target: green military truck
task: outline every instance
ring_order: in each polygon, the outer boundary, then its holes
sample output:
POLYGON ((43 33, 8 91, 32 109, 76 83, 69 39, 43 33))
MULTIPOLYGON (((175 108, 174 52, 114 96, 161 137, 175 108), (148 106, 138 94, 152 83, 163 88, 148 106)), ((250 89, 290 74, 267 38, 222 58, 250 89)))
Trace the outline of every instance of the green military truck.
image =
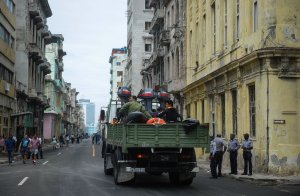
POLYGON ((159 125, 137 124, 128 124, 106 125, 106 143, 103 156, 104 160, 104 173, 107 175, 113 175, 115 184, 120 184, 134 182, 136 174, 142 173, 146 173, 154 175, 160 175, 163 173, 168 173, 170 182, 172 184, 178 184, 187 185, 191 184, 196 174, 199 170, 197 166, 196 157, 194 148, 201 147, 208 149, 209 145, 209 132, 207 124, 199 125, 188 132, 184 129, 182 123, 169 123, 171 124, 159 125))

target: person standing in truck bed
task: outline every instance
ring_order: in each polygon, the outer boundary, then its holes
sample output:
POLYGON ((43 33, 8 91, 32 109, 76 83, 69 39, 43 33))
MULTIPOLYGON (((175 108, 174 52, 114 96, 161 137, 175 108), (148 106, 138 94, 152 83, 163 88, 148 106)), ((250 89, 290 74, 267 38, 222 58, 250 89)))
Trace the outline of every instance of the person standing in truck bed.
POLYGON ((122 107, 119 112, 119 119, 120 117, 120 116, 125 117, 127 117, 129 113, 138 111, 144 113, 147 118, 151 118, 153 117, 149 114, 150 113, 146 111, 143 105, 138 102, 137 103, 137 98, 136 96, 132 96, 129 98, 130 102, 129 102, 122 106, 122 107))
POLYGON ((182 121, 182 119, 181 115, 179 115, 177 111, 173 106, 173 102, 172 100, 168 100, 167 102, 166 100, 166 109, 162 112, 158 114, 158 117, 165 119, 166 122, 170 122, 169 123, 182 121))

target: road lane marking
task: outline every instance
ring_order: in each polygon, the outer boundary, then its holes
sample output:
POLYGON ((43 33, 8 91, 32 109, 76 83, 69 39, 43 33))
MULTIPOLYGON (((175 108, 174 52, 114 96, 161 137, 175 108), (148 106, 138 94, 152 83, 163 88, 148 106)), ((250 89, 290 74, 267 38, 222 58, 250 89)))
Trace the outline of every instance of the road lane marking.
POLYGON ((47 161, 42 164, 45 165, 49 162, 47 161))
POLYGON ((25 177, 18 185, 18 186, 22 186, 28 178, 29 177, 25 177))
POLYGON ((92 148, 93 148, 92 152, 92 156, 95 157, 95 148, 93 143, 92 148))
POLYGON ((62 154, 62 153, 61 152, 56 155, 58 156, 62 154))

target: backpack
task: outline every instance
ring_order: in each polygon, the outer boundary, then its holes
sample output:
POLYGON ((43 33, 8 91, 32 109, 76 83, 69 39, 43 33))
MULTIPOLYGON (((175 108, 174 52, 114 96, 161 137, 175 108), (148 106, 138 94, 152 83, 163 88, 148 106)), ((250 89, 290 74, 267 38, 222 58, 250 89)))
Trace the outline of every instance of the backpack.
POLYGON ((23 139, 22 143, 22 147, 25 148, 28 146, 29 140, 25 139, 23 139))

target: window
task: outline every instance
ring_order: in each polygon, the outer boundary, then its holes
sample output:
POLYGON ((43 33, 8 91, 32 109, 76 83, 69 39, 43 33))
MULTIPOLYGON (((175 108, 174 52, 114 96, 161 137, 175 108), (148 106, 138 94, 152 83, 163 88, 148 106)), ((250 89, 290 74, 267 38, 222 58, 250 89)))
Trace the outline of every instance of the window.
POLYGON ((202 121, 200 122, 204 123, 205 117, 205 109, 204 100, 201 100, 201 102, 202 108, 201 106, 202 110, 202 116, 201 114, 202 121))
POLYGON ((121 71, 117 71, 117 76, 119 77, 123 75, 123 72, 121 71))
POLYGON ((12 84, 13 80, 13 72, 12 72, 5 67, 4 65, 0 64, 0 80, 3 80, 11 84, 12 84))
POLYGON ((119 66, 121 65, 121 62, 116 62, 116 65, 119 66))
POLYGON ((224 13, 224 48, 227 48, 227 44, 228 40, 227 39, 228 35, 227 18, 227 0, 225 0, 224 3, 224 10, 225 8, 224 13))
POLYGON ((212 96, 210 97, 211 103, 211 116, 212 128, 213 136, 215 136, 215 107, 214 96, 212 96))
POLYGON ((198 106, 197 102, 194 102, 194 106, 195 112, 194 111, 195 115, 194 113, 195 117, 194 115, 195 119, 198 119, 197 113, 199 112, 197 110, 198 106))
POLYGON ((151 44, 145 44, 145 52, 151 52, 152 50, 151 44))
POLYGON ((236 40, 239 41, 240 35, 240 21, 239 10, 240 12, 239 0, 237 0, 236 3, 236 40))
POLYGON ((231 92, 232 100, 232 122, 233 132, 236 136, 237 134, 237 92, 236 90, 232 90, 231 92))
POLYGON ((5 28, 5 27, 0 24, 0 38, 4 40, 4 42, 5 42, 13 48, 15 40, 5 28))
POLYGON ((249 108, 250 124, 250 135, 254 137, 256 136, 256 116, 255 99, 255 86, 253 85, 251 86, 249 86, 249 108))
POLYGON ((13 13, 14 13, 15 9, 15 5, 13 1, 11 0, 3 0, 3 1, 7 7, 10 12, 13 13))
POLYGON ((220 95, 221 101, 221 107, 222 123, 222 135, 224 138, 226 134, 225 125, 226 125, 225 122, 226 124, 225 117, 225 113, 226 115, 225 110, 225 93, 223 93, 220 95))
POLYGON ((216 16, 215 3, 213 3, 211 7, 212 13, 212 28, 213 32, 212 30, 213 34, 213 54, 217 53, 216 52, 216 16))
POLYGON ((203 45, 205 48, 206 42, 206 15, 203 15, 203 28, 202 26, 203 30, 202 28, 203 36, 203 45))
POLYGON ((149 2, 149 0, 145 0, 145 9, 151 9, 149 2))
POLYGON ((149 30, 151 26, 151 22, 145 22, 145 31, 148 31, 149 30))
POLYGON ((258 8, 257 1, 255 1, 254 4, 254 9, 253 13, 254 11, 253 18, 253 23, 254 21, 253 28, 254 32, 256 32, 258 27, 258 8))

